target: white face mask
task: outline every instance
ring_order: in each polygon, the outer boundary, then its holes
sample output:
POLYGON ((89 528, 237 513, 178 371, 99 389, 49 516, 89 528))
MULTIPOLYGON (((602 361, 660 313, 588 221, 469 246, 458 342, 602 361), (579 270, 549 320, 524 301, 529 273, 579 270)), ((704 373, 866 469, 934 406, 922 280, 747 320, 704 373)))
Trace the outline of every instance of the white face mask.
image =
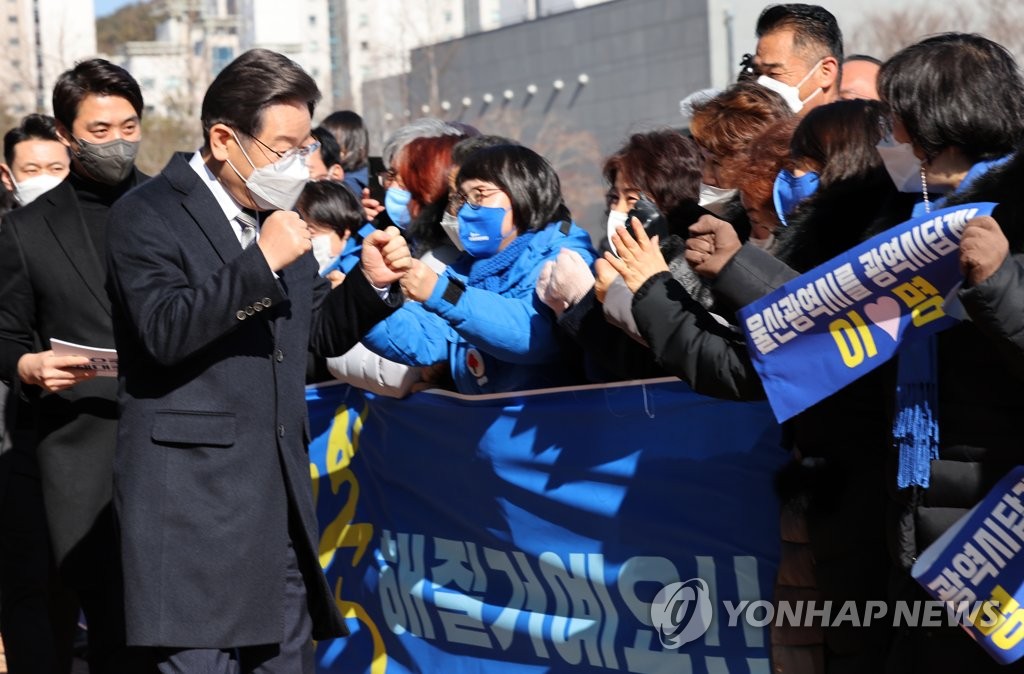
POLYGON ((738 189, 731 189, 721 188, 701 183, 700 188, 699 201, 699 205, 717 216, 721 217, 725 210, 725 206, 734 200, 738 194, 738 189))
POLYGON ((876 146, 885 167, 898 191, 902 192, 913 193, 921 192, 922 187, 921 178, 922 161, 916 157, 911 144, 897 142, 890 136, 886 136, 876 146))
POLYGON ((256 168, 232 129, 235 139, 253 170, 248 179, 242 177, 241 173, 228 161, 229 165, 244 182, 256 206, 261 210, 291 210, 294 206, 309 179, 309 171, 305 158, 297 153, 266 166, 256 168))
POLYGON ((800 113, 806 102, 823 91, 821 88, 816 88, 806 99, 801 99, 799 89, 810 77, 821 64, 820 59, 795 86, 789 85, 764 75, 760 76, 757 80, 757 83, 781 95, 794 113, 800 113))
POLYGON ((452 242, 459 251, 464 251, 465 249, 459 236, 459 224, 457 216, 445 211, 440 222, 441 226, 452 242))
POLYGON ((768 237, 761 239, 750 237, 748 240, 752 245, 767 252, 771 253, 774 249, 775 238, 774 233, 769 233, 768 237))
POLYGON ((331 252, 332 243, 330 234, 312 236, 310 240, 314 257, 319 265, 319 269, 321 273, 334 259, 335 257, 331 252))
POLYGON ((607 240, 609 248, 617 257, 618 255, 617 251, 612 241, 612 237, 619 227, 627 227, 627 213, 611 210, 608 215, 607 220, 607 240))
POLYGON ((11 180, 14 185, 14 193, 19 205, 24 206, 30 203, 44 193, 57 186, 63 181, 63 177, 46 174, 32 177, 20 182, 15 181, 11 173, 11 180))

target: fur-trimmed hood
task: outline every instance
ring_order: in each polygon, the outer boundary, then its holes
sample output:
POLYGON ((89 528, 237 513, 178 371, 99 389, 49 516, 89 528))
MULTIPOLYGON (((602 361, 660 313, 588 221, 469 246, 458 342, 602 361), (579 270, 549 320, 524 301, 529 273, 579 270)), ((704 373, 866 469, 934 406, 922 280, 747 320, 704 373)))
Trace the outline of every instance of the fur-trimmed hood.
POLYGON ((946 206, 974 202, 994 202, 999 204, 993 212, 993 217, 1000 225, 1010 244, 1010 250, 1017 253, 1024 252, 1024 152, 1017 152, 1008 162, 985 173, 964 190, 949 197, 946 206))
MULTIPOLYGON (((840 181, 820 190, 800 205, 787 219, 789 226, 776 229, 776 256, 801 274, 833 258, 869 237, 880 219, 887 219, 886 214, 895 209, 893 202, 898 195, 886 171, 881 168, 864 177, 840 181)), ((905 212, 910 213, 909 201, 905 207, 905 212)))
MULTIPOLYGON (((1000 225, 1009 242, 1012 252, 1024 252, 1024 153, 1018 152, 1008 162, 991 170, 979 177, 970 185, 962 191, 950 195, 943 206, 950 206, 974 202, 994 202, 998 204, 993 213, 993 217, 1000 225)), ((867 239, 910 218, 914 206, 922 197, 917 193, 897 193, 886 208, 880 209, 880 216, 865 235, 867 239)))

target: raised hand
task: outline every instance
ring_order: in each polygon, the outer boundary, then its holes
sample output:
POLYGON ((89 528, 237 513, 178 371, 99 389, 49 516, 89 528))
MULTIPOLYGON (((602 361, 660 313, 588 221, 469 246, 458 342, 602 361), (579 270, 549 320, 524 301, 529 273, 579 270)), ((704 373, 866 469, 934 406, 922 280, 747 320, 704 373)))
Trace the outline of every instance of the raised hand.
POLYGON ((365 216, 367 222, 371 222, 384 210, 384 206, 378 201, 370 197, 370 192, 368 188, 363 188, 361 203, 364 209, 365 216))
POLYGON ((589 266, 579 253, 571 249, 564 248, 559 251, 556 260, 548 262, 542 270, 541 275, 548 274, 546 279, 538 278, 537 292, 540 299, 558 315, 581 300, 586 293, 594 286, 595 278, 589 266))
POLYGON ((257 243, 272 271, 277 272, 289 265, 311 249, 311 234, 306 224, 296 212, 279 210, 272 213, 263 221, 257 243))
POLYGON ((413 262, 407 243, 398 228, 392 226, 382 231, 374 231, 363 240, 361 254, 361 264, 364 273, 374 287, 384 288, 401 279, 413 262))
POLYGON ((739 251, 742 245, 733 226, 729 223, 709 215, 702 215, 689 229, 690 236, 686 243, 685 259, 698 274, 708 278, 715 278, 728 261, 739 251))
POLYGON ((608 290, 614 281, 619 278, 619 274, 612 265, 602 258, 598 258, 595 262, 594 268, 596 273, 595 286, 594 285, 596 299, 603 304, 608 290))
POLYGON ((630 220, 635 237, 631 237, 624 227, 618 228, 612 238, 618 257, 609 251, 604 254, 605 260, 621 275, 631 291, 635 293, 647 279, 656 274, 669 269, 658 245, 658 237, 649 238, 641 223, 635 217, 630 220))
POLYGON ((966 224, 960 246, 960 268, 969 285, 978 285, 988 279, 999 267, 1009 254, 1009 244, 997 221, 987 215, 970 219, 966 224))
POLYGON ((424 263, 419 260, 412 260, 410 267, 400 281, 400 285, 405 297, 411 300, 422 302, 429 298, 433 292, 439 276, 424 263))
POLYGON ((542 267, 537 279, 535 286, 535 292, 538 298, 559 316, 566 308, 560 303, 549 303, 549 295, 548 290, 553 269, 555 264, 554 260, 548 260, 542 267))

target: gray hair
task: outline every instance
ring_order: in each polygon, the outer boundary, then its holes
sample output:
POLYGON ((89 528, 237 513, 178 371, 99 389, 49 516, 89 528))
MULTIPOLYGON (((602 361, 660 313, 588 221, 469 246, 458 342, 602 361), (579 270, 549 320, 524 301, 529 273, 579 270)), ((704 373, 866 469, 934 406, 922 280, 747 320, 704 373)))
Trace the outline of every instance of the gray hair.
POLYGON ((447 135, 460 136, 466 135, 463 131, 439 119, 423 117, 415 120, 397 130, 388 137, 383 146, 382 153, 382 159, 385 166, 390 168, 395 158, 404 147, 415 139, 423 137, 438 137, 447 135))

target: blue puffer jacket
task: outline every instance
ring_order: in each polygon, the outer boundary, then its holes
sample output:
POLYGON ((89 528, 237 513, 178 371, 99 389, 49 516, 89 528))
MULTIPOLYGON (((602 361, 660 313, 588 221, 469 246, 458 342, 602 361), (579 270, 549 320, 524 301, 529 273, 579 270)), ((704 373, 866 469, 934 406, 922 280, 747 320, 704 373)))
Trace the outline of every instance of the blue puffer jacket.
POLYGON ((542 264, 555 258, 562 247, 574 249, 591 265, 595 257, 589 235, 573 223, 554 223, 539 231, 522 234, 505 249, 491 258, 477 259, 464 255, 440 276, 431 296, 423 303, 408 302, 398 311, 376 326, 364 339, 364 345, 386 358, 411 365, 425 366, 448 360, 458 392, 470 394, 495 393, 573 384, 561 353, 554 314, 536 298, 534 289, 542 264))

